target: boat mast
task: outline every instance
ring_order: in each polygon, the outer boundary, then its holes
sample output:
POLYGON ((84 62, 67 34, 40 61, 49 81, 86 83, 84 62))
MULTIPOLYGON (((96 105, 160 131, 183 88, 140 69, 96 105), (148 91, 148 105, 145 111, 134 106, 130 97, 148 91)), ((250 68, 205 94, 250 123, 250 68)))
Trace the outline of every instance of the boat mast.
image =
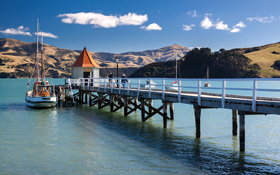
POLYGON ((41 81, 43 81, 44 77, 44 71, 43 56, 43 33, 41 30, 41 78, 42 76, 41 81))
POLYGON ((208 80, 209 78, 209 66, 207 66, 207 76, 206 74, 208 80))
POLYGON ((177 56, 177 50, 176 53, 175 57, 176 67, 176 80, 177 78, 177 58, 176 60, 177 56))
POLYGON ((36 68, 37 76, 37 81, 39 81, 39 74, 38 61, 39 61, 38 54, 38 34, 39 22, 37 17, 37 33, 36 44, 37 42, 36 51, 36 62, 35 60, 36 64, 36 68))

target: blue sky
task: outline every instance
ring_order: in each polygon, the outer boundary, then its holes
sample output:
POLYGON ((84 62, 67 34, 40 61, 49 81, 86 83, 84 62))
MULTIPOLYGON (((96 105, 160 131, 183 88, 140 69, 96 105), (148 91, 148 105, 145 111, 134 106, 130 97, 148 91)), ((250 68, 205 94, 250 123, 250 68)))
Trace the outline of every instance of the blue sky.
POLYGON ((78 50, 82 50, 85 44, 89 51, 96 52, 103 52, 120 53, 124 52, 150 50, 172 45, 177 44, 190 48, 197 47, 209 47, 212 51, 216 51, 222 48, 229 49, 258 46, 273 43, 280 42, 280 0, 274 0, 179 0, 93 0, 36 0, 0 0, 0 38, 12 38, 27 42, 36 42, 36 18, 39 17, 40 28, 44 33, 44 43, 67 49, 78 50))

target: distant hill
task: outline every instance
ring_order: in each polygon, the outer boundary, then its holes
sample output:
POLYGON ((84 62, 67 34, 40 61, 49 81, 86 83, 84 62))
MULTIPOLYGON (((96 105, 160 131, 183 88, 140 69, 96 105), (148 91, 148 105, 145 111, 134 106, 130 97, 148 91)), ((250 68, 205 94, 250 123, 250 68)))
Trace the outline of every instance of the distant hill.
MULTIPOLYGON (((96 61, 104 70, 100 70, 100 76, 102 77, 106 76, 108 72, 116 72, 116 68, 115 57, 118 56, 120 60, 119 65, 119 76, 123 73, 129 75, 139 68, 151 63, 155 62, 159 62, 166 61, 173 59, 176 53, 181 57, 185 55, 190 49, 174 44, 176 45, 169 46, 154 50, 149 50, 141 52, 129 52, 117 54, 113 53, 99 52, 89 52, 96 61)), ((24 42, 18 40, 12 39, 2 38, 0 41, 0 78, 15 78, 28 77, 31 75, 31 71, 34 64, 35 53, 36 47, 36 43, 32 43, 24 42)), ((78 57, 81 51, 59 48, 50 45, 44 44, 44 50, 45 70, 46 76, 57 78, 70 77, 70 67, 78 57)))
MULTIPOLYGON (((196 48, 188 53, 178 61, 179 71, 183 77, 192 78, 205 78, 206 72, 207 67, 210 67, 210 78, 224 78, 267 77, 280 77, 280 43, 275 43, 262 46, 249 48, 241 48, 228 50, 220 49, 220 51, 212 53, 209 48, 201 48, 200 50, 196 48)), ((174 72, 175 62, 171 61, 170 63, 164 62, 160 63, 156 63, 150 64, 138 70, 130 76, 132 77, 149 77, 150 75, 153 77, 175 77, 174 72)))
MULTIPOLYGON (((172 61, 177 53, 177 57, 181 57, 183 59, 177 63, 180 64, 184 59, 183 57, 191 50, 187 48, 175 44, 173 45, 154 50, 148 50, 140 52, 128 52, 116 54, 115 53, 97 52, 90 52, 91 55, 102 68, 100 71, 100 76, 105 77, 111 71, 116 77, 116 67, 115 58, 117 55, 120 59, 119 66, 119 76, 124 73, 128 76, 137 77, 142 76, 147 77, 152 76, 165 77, 175 77, 174 70, 175 61, 172 61)), ((29 77, 34 63, 36 44, 34 43, 23 42, 18 40, 3 38, 0 41, 0 78, 13 78, 29 77)), ((237 48, 226 51, 231 53, 235 52, 243 55, 247 57, 251 60, 249 64, 256 68, 259 66, 258 74, 253 76, 264 77, 280 77, 280 42, 278 43, 270 44, 262 46, 247 48, 237 48)), ((78 57, 81 51, 59 48, 50 45, 44 44, 45 71, 47 76, 50 76, 56 78, 70 77, 70 67, 78 57)), ((205 71, 205 62, 202 67, 197 67, 197 70, 203 70, 203 75, 205 71)), ((184 72, 185 68, 181 66, 182 72, 184 72)), ((216 70, 210 69, 210 73, 216 70)), ((225 49, 221 49, 220 52, 224 50, 225 49)), ((193 74, 197 76, 199 74, 193 74)))

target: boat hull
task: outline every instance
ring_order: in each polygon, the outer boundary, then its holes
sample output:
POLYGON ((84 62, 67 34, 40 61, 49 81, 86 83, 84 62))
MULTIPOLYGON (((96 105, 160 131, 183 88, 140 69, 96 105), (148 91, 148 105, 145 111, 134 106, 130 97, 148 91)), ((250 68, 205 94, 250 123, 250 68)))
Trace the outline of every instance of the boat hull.
MULTIPOLYGON (((149 88, 150 86, 148 85, 140 85, 140 88, 149 88)), ((155 85, 151 85, 151 87, 152 88, 156 88, 156 86, 155 85)))
POLYGON ((176 83, 174 83, 165 87, 166 90, 174 90, 178 91, 178 84, 176 83))
POLYGON ((34 108, 48 108, 55 107, 57 103, 57 97, 31 97, 26 95, 25 99, 27 107, 28 106, 34 108))

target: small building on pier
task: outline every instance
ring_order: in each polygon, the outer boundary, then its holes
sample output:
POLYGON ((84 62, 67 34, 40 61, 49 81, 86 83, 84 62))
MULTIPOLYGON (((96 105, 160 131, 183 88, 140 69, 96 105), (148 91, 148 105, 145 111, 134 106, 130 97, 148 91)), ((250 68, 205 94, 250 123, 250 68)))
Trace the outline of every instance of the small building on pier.
POLYGON ((87 78, 99 78, 99 71, 100 67, 92 57, 85 47, 78 58, 71 67, 72 69, 71 73, 71 77, 72 79, 87 78))

